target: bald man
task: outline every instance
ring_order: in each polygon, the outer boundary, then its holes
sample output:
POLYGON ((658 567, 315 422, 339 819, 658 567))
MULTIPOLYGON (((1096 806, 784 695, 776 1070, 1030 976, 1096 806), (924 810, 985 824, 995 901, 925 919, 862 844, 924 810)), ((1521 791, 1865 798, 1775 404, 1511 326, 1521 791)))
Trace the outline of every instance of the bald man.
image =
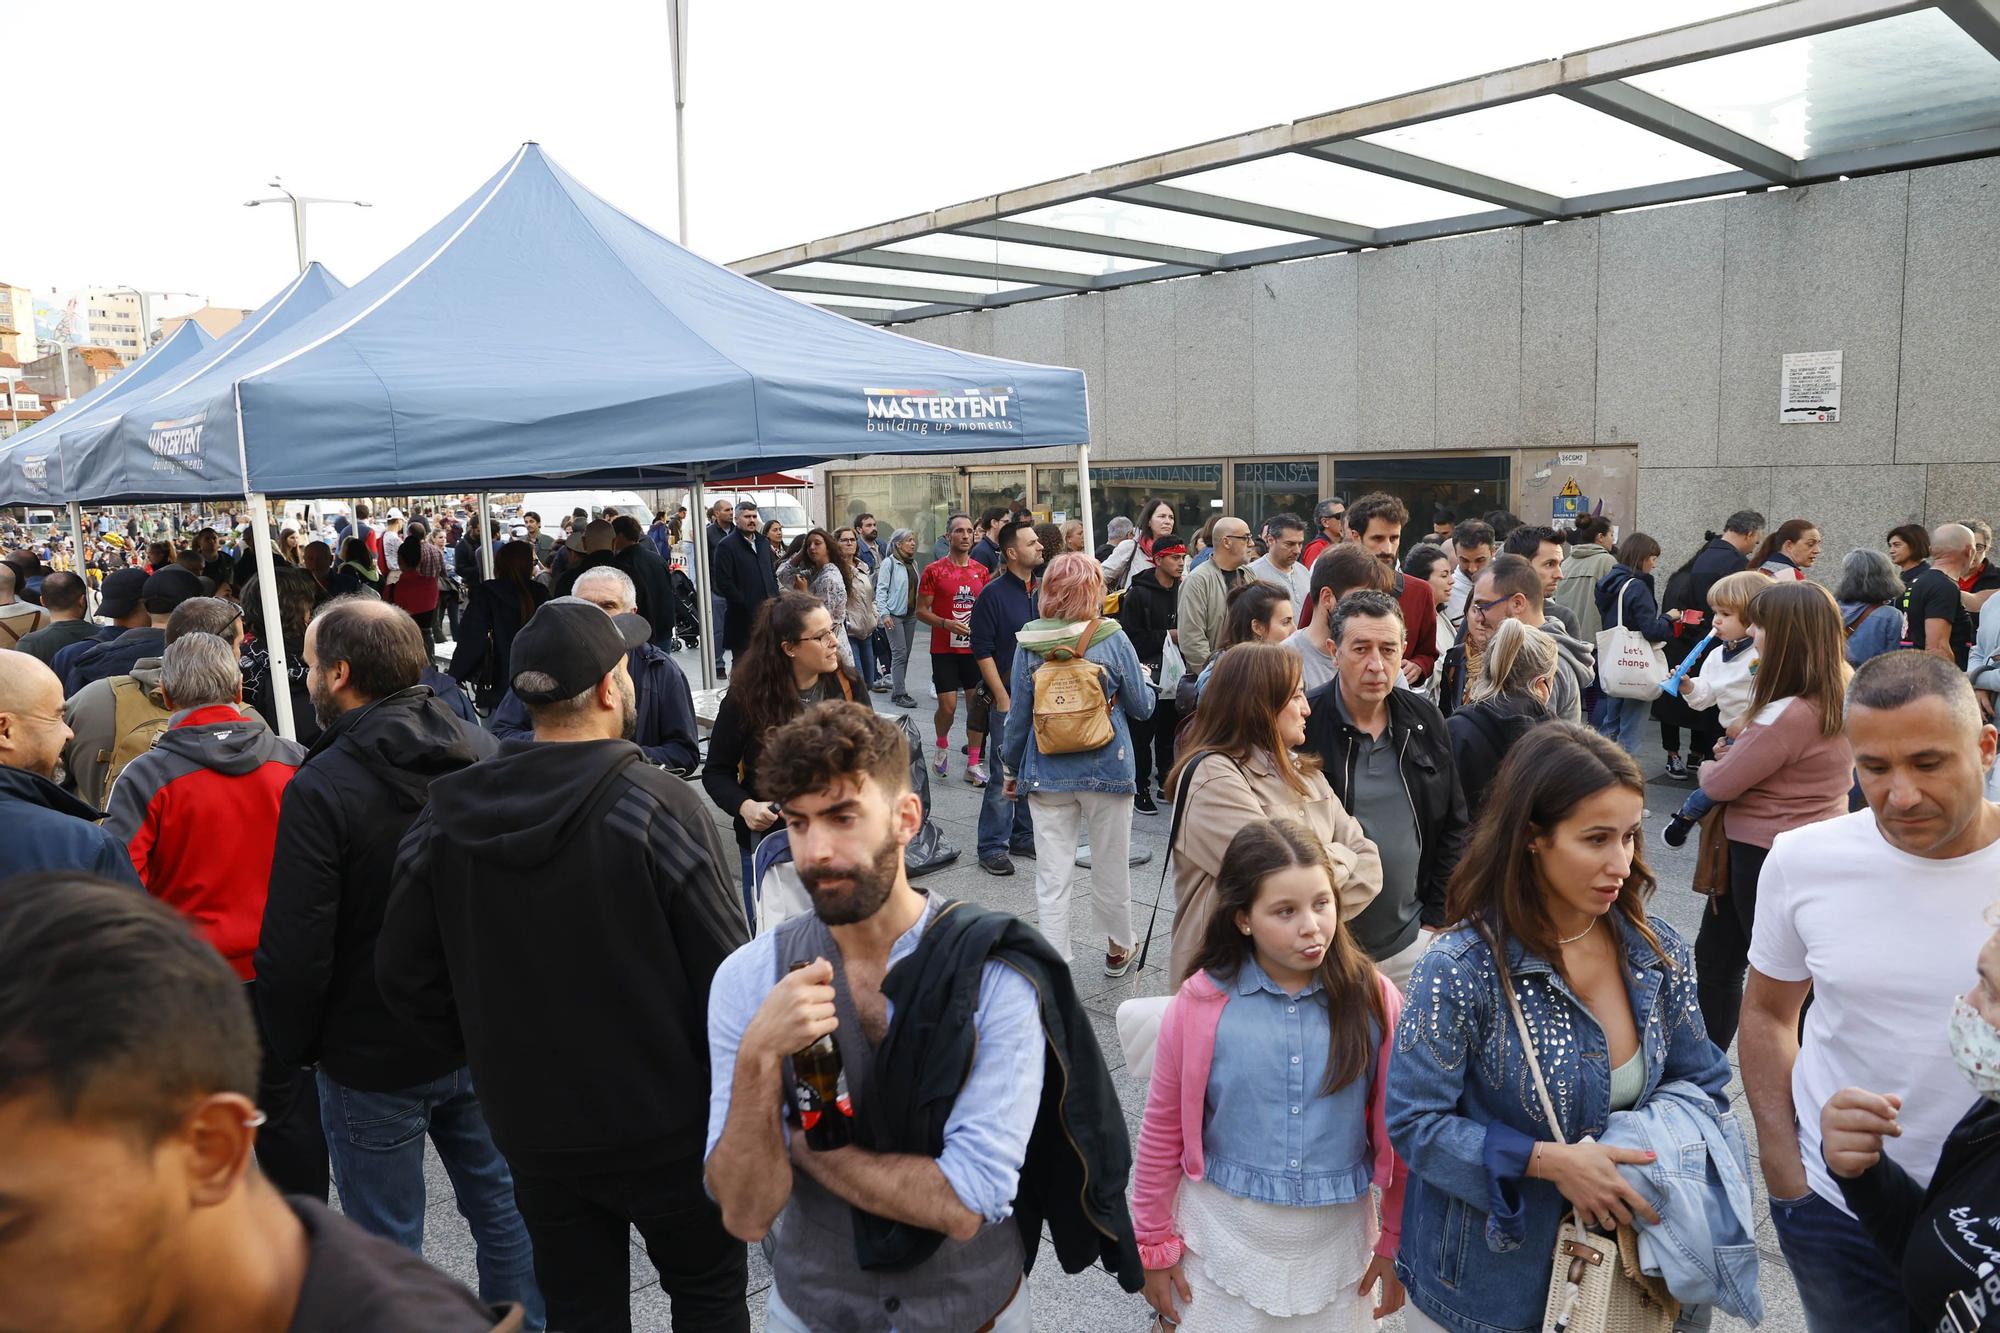
POLYGON ((1198 673, 1213 655, 1224 626, 1227 594, 1247 577, 1246 568, 1254 556, 1248 523, 1239 518, 1226 516, 1217 520, 1212 530, 1212 558, 1190 571, 1179 587, 1177 602, 1177 640, 1189 673, 1198 673))
POLYGON ((102 813, 61 789, 53 779, 70 732, 63 720, 63 691, 51 668, 28 654, 0 650, 0 824, 7 832, 0 840, 0 880, 35 871, 67 871, 94 874, 142 888, 124 847, 95 823, 102 813))
POLYGON ((1966 666, 1973 637, 1973 621, 1963 604, 1959 582, 1972 569, 1974 536, 1969 528, 1953 522, 1938 527, 1932 534, 1930 564, 1909 581, 1903 600, 1906 642, 1923 651, 1951 661, 1962 671, 1966 666))
POLYGON ((17 648, 21 640, 45 627, 50 621, 42 607, 17 597, 18 573, 13 565, 0 563, 0 650, 17 648))
POLYGON ((574 590, 577 580, 590 569, 614 566, 616 561, 613 523, 597 518, 584 526, 582 539, 583 555, 579 558, 572 558, 551 584, 551 597, 575 595, 574 590))

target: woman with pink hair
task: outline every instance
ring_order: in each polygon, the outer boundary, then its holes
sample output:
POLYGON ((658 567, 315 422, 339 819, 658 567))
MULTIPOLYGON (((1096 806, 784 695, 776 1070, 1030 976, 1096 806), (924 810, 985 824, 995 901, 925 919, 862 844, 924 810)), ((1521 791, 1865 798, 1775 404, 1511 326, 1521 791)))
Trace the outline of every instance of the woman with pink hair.
POLYGON ((1134 752, 1127 719, 1143 720, 1152 714, 1156 693, 1118 621, 1102 616, 1105 586, 1099 565, 1086 553, 1064 552, 1047 565, 1039 590, 1040 618, 1030 621, 1018 634, 1001 755, 1009 798, 1027 797, 1032 811, 1036 846, 1036 892, 1042 934, 1066 960, 1070 959, 1070 893, 1080 824, 1087 822, 1093 851, 1092 885, 1097 931, 1107 940, 1105 975, 1122 977, 1130 966, 1134 944, 1128 859, 1135 784, 1134 752), (1104 717, 1095 716, 1094 697, 1084 690, 1084 713, 1046 708, 1047 718, 1036 718, 1036 673, 1046 664, 1057 667, 1076 662, 1102 693, 1104 717), (1078 737, 1095 733, 1106 738, 1088 748, 1077 748, 1078 737))

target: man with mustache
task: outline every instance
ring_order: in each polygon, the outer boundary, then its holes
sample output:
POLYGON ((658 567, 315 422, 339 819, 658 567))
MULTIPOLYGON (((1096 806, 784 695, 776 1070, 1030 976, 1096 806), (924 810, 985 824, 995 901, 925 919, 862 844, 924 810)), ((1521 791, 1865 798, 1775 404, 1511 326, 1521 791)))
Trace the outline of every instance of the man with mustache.
POLYGON ((747 1332, 746 1254, 701 1188, 708 1068, 704 1002, 717 967, 748 937, 732 871, 702 800, 685 783, 655 767, 633 741, 637 708, 627 655, 651 640, 647 621, 576 598, 554 598, 539 607, 513 642, 510 688, 533 720, 533 736, 505 739, 494 757, 433 781, 428 806, 402 841, 376 956, 384 1000, 414 1032, 442 1043, 460 1035, 494 1141, 508 1160, 552 1329, 630 1328, 629 1227, 638 1227, 680 1328, 747 1332))
POLYGON ((858 703, 819 703, 767 740, 759 778, 782 807, 794 865, 814 908, 737 950, 717 973, 708 1006, 712 1081, 705 1180, 732 1235, 750 1242, 776 1231, 766 1328, 778 1333, 831 1329, 983 1329, 1007 1333, 1032 1327, 1025 1271, 1046 1223, 1068 1270, 1097 1259, 1141 1282, 1123 1195, 1131 1161, 1122 1116, 1063 963, 1036 931, 1010 916, 921 892, 908 882, 902 851, 923 824, 922 802, 909 788, 910 749, 899 729, 858 703), (784 1110, 793 1084, 789 1058, 831 1034, 849 1097, 821 1114, 853 1113, 851 1144, 817 1151, 784 1110), (1068 1075, 1040 1125, 1047 1060, 1061 1060, 1068 1075))

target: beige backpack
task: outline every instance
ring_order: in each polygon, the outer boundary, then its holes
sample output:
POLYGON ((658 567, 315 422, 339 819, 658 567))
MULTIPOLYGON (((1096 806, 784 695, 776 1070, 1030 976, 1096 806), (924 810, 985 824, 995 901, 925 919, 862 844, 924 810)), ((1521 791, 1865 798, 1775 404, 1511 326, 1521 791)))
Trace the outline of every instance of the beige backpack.
POLYGON ((1076 648, 1053 648, 1032 676, 1034 691, 1033 716, 1034 735, 1038 751, 1045 755, 1082 753, 1102 748, 1116 738, 1103 681, 1104 669, 1083 656, 1101 619, 1088 623, 1076 648))
POLYGON ((150 691, 133 676, 113 677, 111 683, 114 700, 113 745, 109 752, 99 751, 99 760, 104 763, 102 788, 90 796, 101 809, 105 807, 111 791, 122 771, 132 760, 151 749, 159 736, 165 731, 171 714, 157 688, 150 691))

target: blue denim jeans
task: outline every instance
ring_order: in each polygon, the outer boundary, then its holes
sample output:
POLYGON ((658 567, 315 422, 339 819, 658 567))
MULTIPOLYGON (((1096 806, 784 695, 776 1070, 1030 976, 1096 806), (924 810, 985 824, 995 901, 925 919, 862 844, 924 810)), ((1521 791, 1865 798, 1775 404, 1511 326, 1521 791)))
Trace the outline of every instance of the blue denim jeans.
POLYGON ((1899 1273, 1875 1246, 1861 1224, 1815 1193, 1809 1193, 1802 1200, 1771 1200, 1771 1210, 1782 1253, 1794 1277, 1810 1333, 1904 1333, 1911 1319, 1902 1294, 1899 1273))
POLYGON ((983 791, 977 832, 977 855, 982 859, 1006 853, 1011 849, 1031 849, 1034 845, 1033 826, 1026 798, 1009 801, 1004 794, 1004 780, 1001 769, 998 738, 1004 735, 1007 719, 1005 710, 990 709, 988 781, 983 791))
POLYGON ((1651 701, 1607 696, 1604 702, 1606 722, 1602 732, 1633 756, 1638 756, 1645 724, 1651 715, 1651 701))
POLYGON ((424 1085, 392 1092, 372 1092, 342 1086, 320 1071, 317 1078, 322 1120, 341 1212, 365 1230, 422 1255, 426 1202, 424 1146, 427 1135, 453 1183, 457 1205, 475 1238, 480 1297, 490 1303, 509 1301, 522 1303, 530 1329, 545 1326, 544 1304, 533 1273, 532 1245, 516 1206, 512 1173, 492 1140, 467 1069, 462 1068, 424 1085))
POLYGON ((856 666, 861 675, 863 688, 872 688, 878 676, 878 672, 872 635, 866 636, 857 636, 850 633, 849 642, 856 666))

